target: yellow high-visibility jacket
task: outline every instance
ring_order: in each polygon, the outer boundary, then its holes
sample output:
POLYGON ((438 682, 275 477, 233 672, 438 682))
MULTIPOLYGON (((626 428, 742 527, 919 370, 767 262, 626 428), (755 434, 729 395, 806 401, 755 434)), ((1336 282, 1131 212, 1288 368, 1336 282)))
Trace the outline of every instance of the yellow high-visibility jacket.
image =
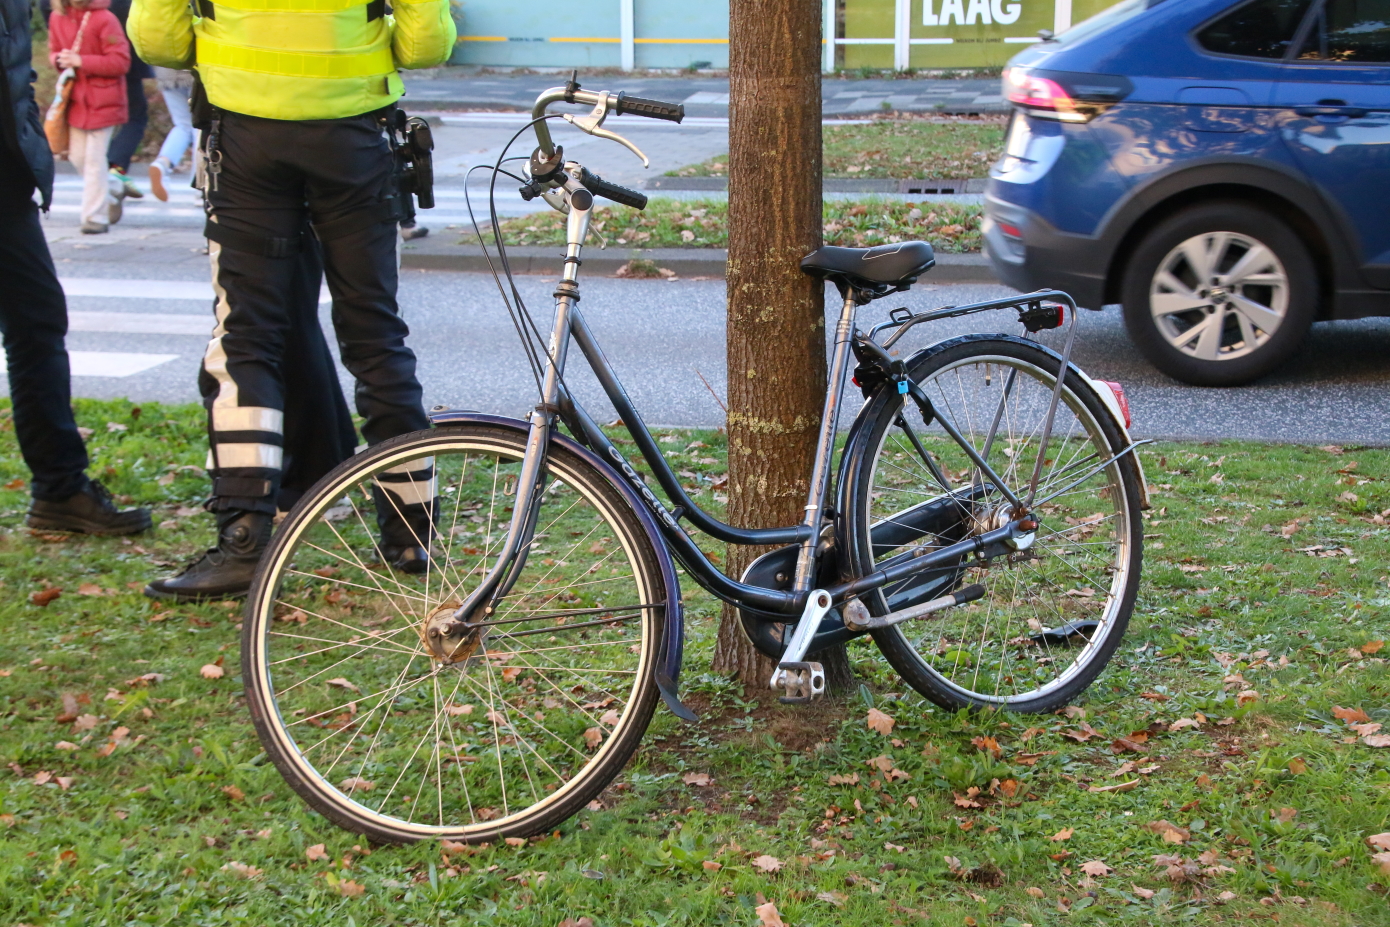
POLYGON ((387 15, 383 0, 197 0, 199 15, 195 16, 188 0, 134 0, 127 23, 127 33, 142 58, 153 65, 198 71, 211 104, 227 111, 278 120, 304 120, 349 117, 384 107, 400 98, 405 90, 396 69, 433 67, 447 60, 455 43, 456 31, 447 0, 392 0, 393 14, 387 15))

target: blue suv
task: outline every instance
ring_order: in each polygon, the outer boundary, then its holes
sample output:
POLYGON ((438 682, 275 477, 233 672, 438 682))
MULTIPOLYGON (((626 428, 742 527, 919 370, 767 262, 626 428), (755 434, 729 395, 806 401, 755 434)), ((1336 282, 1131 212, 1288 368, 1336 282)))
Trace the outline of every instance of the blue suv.
POLYGON ((1004 91, 1014 108, 1004 156, 992 167, 986 199, 985 248, 1001 280, 1023 291, 1045 286, 1065 289, 1088 308, 1121 302, 1127 330, 1145 356, 1169 376, 1201 386, 1244 383, 1278 368, 1297 350, 1313 321, 1390 315, 1390 0, 1125 0, 1120 4, 1015 56, 1003 74, 1004 91))

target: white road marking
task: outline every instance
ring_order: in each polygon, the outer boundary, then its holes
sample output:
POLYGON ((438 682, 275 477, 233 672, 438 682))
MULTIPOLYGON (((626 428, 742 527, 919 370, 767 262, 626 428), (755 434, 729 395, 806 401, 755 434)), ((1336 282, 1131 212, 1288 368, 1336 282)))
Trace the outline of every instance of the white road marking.
POLYGON ((69 331, 144 334, 193 335, 205 338, 210 337, 215 321, 211 314, 201 315, 185 314, 71 311, 69 315, 69 331))
MULTIPOLYGON (((210 301, 215 297, 210 282, 103 278, 59 278, 66 296, 73 297, 92 297, 112 299, 166 299, 210 301)), ((319 304, 331 303, 331 297, 325 284, 320 289, 319 304)), ((128 329, 83 329, 87 330, 124 331, 128 329)), ((182 329, 168 333, 185 333, 182 329)), ((108 315, 103 313, 88 313, 92 315, 108 315)))
POLYGON ((124 352, 105 352, 69 351, 71 374, 75 376, 125 378, 142 372, 176 359, 179 355, 124 352))
POLYGON ((59 278, 66 296, 118 298, 204 300, 213 299, 213 289, 208 281, 181 281, 134 279, 92 278, 59 278))

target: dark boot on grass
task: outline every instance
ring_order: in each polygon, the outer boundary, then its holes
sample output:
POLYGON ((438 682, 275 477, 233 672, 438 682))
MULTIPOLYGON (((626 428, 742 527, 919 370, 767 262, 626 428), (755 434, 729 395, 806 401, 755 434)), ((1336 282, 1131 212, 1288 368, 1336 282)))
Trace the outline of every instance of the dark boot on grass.
POLYGON ((142 532, 152 527, 149 509, 139 508, 121 510, 117 508, 111 495, 99 481, 90 480, 85 488, 67 499, 58 502, 38 499, 33 499, 26 519, 27 527, 41 530, 74 532, 95 535, 124 535, 142 532))
POLYGON ((248 592, 259 561, 271 538, 273 516, 267 513, 228 511, 217 514, 219 530, 217 547, 209 550, 174 576, 156 580, 147 585, 144 591, 151 598, 191 602, 245 597, 248 592))
POLYGON ((427 572, 430 564, 429 547, 435 533, 431 512, 435 508, 434 504, 403 504, 398 498, 388 497, 387 492, 378 484, 373 492, 380 532, 380 552, 382 561, 398 571, 417 576, 427 572))

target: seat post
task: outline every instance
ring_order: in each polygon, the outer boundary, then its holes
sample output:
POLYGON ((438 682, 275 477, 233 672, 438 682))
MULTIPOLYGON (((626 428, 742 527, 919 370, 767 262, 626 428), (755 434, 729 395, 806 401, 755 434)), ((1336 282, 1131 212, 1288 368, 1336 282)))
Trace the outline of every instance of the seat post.
POLYGON ((799 552, 793 589, 798 593, 809 592, 814 580, 815 550, 819 540, 826 507, 826 498, 838 424, 838 418, 847 372, 858 304, 852 287, 845 287, 841 314, 834 331, 834 346, 827 383, 827 388, 815 460, 808 490, 808 499, 803 523, 811 529, 799 552))

